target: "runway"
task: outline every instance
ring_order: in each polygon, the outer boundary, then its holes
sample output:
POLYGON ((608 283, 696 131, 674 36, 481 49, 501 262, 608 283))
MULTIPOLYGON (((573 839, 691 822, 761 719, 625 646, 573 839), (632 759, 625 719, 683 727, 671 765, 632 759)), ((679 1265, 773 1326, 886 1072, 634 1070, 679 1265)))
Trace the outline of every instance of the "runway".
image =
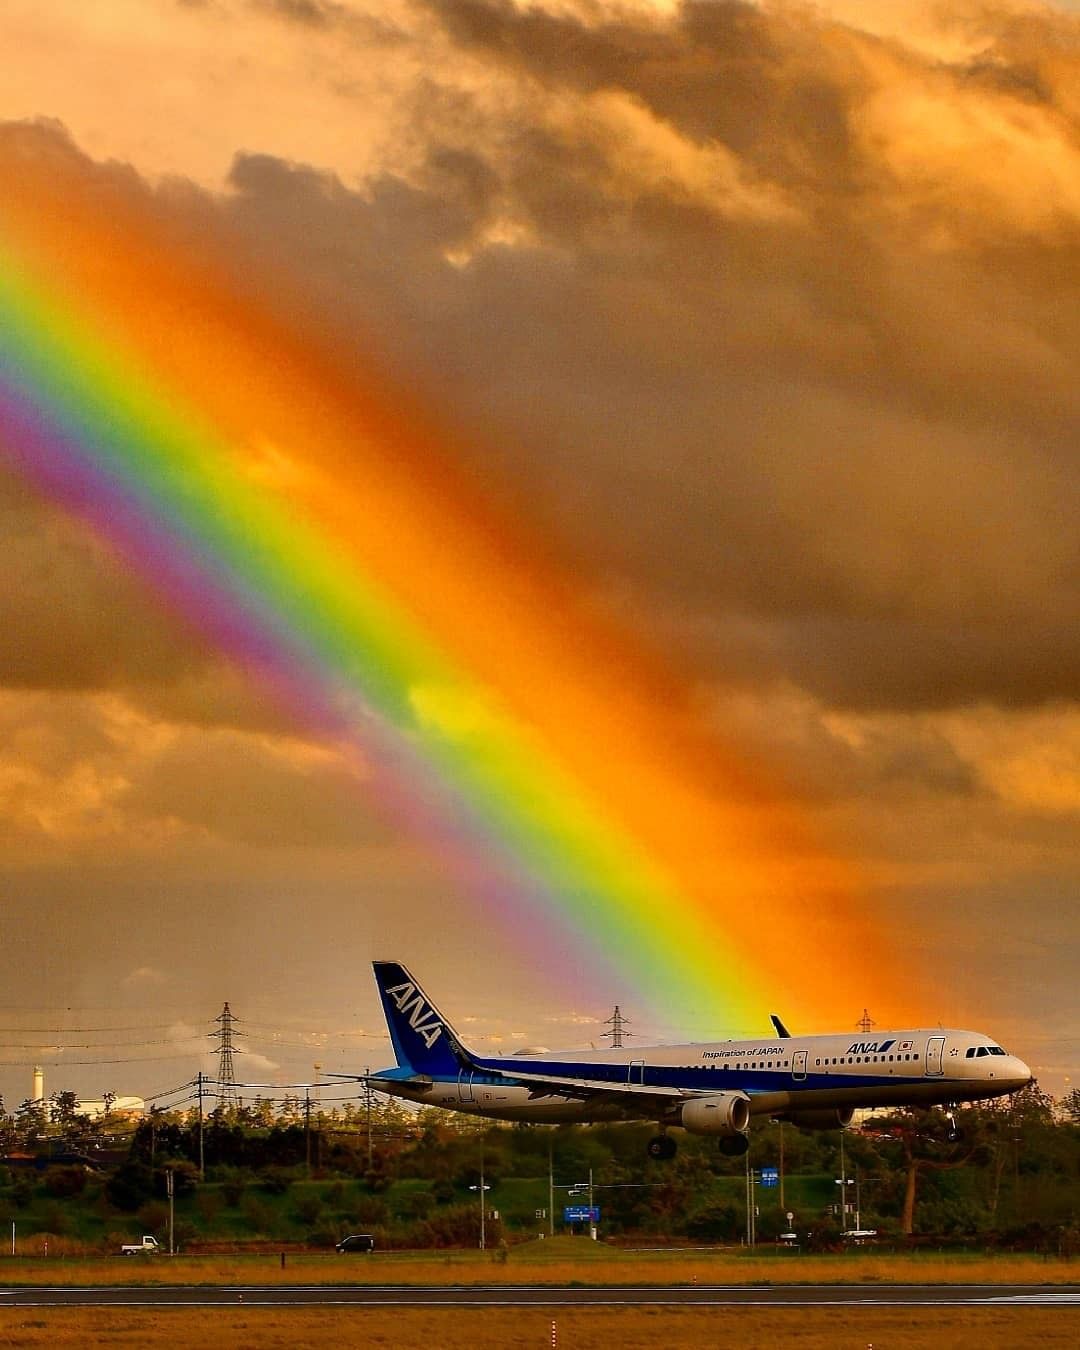
POLYGON ((1056 1286, 1010 1285, 952 1285, 626 1286, 562 1287, 538 1286, 416 1287, 348 1285, 310 1286, 191 1286, 73 1287, 43 1286, 0 1289, 0 1307, 224 1307, 446 1307, 450 1308, 563 1307, 821 1307, 826 1306, 925 1307, 1080 1306, 1080 1285, 1056 1286))

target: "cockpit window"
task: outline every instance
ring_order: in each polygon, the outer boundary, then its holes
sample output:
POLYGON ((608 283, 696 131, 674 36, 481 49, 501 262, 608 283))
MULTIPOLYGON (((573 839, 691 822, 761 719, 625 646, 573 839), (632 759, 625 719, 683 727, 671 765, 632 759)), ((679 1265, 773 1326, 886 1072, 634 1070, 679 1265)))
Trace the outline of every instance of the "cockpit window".
POLYGON ((990 1046, 988 1052, 990 1055, 1001 1056, 1005 1056, 1006 1052, 999 1046, 990 1046))

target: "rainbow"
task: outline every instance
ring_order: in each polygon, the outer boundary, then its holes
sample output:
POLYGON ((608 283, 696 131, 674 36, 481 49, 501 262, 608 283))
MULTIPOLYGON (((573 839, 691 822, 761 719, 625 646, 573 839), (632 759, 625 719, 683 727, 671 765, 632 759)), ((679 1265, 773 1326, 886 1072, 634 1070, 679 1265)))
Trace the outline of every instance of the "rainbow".
POLYGON ((876 1000, 894 996, 894 980, 869 919, 854 916, 859 881, 852 865, 821 847, 772 782, 742 762, 706 726, 691 685, 594 609, 587 580, 538 540, 516 513, 470 484, 456 465, 451 434, 380 377, 375 360, 348 363, 299 316, 252 297, 230 275, 228 246, 183 238, 156 199, 124 179, 92 171, 72 150, 30 155, 17 139, 0 147, 0 454, 42 493, 90 523, 164 603, 270 691, 305 732, 325 739, 355 763, 364 792, 446 863, 448 896, 481 906, 510 953, 529 927, 528 959, 572 947, 582 968, 598 965, 665 1024, 722 1031, 761 1025, 770 1001, 795 1018, 852 1020, 872 974, 876 1000))

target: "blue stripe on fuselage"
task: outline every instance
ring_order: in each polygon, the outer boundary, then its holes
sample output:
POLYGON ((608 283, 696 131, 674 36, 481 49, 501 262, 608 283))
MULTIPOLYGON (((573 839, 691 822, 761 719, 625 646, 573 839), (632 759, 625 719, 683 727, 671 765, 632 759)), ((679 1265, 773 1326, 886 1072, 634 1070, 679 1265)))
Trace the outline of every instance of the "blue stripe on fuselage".
MULTIPOLYGON (((869 1088, 926 1083, 944 1085, 955 1080, 920 1073, 836 1073, 808 1067, 805 1077, 795 1078, 790 1068, 782 1070, 742 1070, 724 1067, 692 1066, 655 1066, 624 1063, 604 1063, 573 1061, 530 1060, 525 1063, 508 1058, 497 1062, 477 1061, 482 1067, 497 1072, 502 1083, 515 1078, 515 1068, 529 1074, 594 1081, 647 1089, 651 1086, 673 1087, 698 1092, 742 1091, 751 1094, 763 1092, 869 1088)), ((529 1077, 514 1080, 525 1086, 529 1086, 529 1077)), ((483 1081, 478 1071, 474 1076, 475 1083, 483 1081)))

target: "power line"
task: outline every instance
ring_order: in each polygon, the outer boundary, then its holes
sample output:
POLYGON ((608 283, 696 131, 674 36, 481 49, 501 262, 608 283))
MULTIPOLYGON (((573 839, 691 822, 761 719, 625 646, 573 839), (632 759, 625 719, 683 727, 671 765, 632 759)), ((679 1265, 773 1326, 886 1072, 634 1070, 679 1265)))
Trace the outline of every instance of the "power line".
POLYGON ((0 1035, 15 1034, 75 1034, 161 1031, 170 1029, 171 1023, 135 1026, 107 1027, 18 1027, 0 1028, 0 1035))
MULTIPOLYGON (((85 1060, 67 1060, 49 1061, 49 1068, 90 1067, 123 1064, 148 1064, 181 1060, 191 1060, 197 1052, 161 1056, 148 1056, 128 1058, 85 1060)), ((25 1068, 23 1061, 0 1061, 0 1068, 25 1068)))
POLYGON ((37 1050, 59 1052, 71 1049, 93 1049, 102 1048, 125 1049, 147 1046, 176 1045, 175 1039, 153 1039, 155 1040, 119 1042, 92 1042, 88 1043, 72 1042, 59 1043, 55 1042, 0 1042, 0 1050, 37 1050))

